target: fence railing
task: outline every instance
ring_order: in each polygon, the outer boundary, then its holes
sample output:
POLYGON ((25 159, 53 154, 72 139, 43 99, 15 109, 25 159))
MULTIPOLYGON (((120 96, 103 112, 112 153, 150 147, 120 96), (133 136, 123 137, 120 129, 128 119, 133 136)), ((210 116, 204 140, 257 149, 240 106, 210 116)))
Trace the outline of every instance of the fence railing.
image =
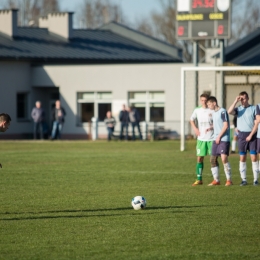
MULTIPOLYGON (((140 122, 140 127, 142 135, 144 140, 163 140, 170 139, 168 140, 180 139, 180 120, 172 120, 174 121, 154 122, 146 122, 144 121, 140 122)), ((91 124, 91 127, 89 127, 89 139, 95 140, 98 139, 105 139, 107 136, 107 130, 106 125, 102 122, 93 121, 91 124)), ((121 123, 117 121, 113 135, 114 138, 120 138, 121 123)), ((189 122, 186 122, 185 126, 186 130, 186 135, 189 139, 193 137, 191 129, 189 122)), ((133 132, 131 123, 129 123, 128 128, 128 133, 129 139, 131 139, 133 132)), ((136 127, 135 126, 135 134, 137 140, 139 135, 136 127)), ((123 137, 126 134, 124 128, 123 137)))

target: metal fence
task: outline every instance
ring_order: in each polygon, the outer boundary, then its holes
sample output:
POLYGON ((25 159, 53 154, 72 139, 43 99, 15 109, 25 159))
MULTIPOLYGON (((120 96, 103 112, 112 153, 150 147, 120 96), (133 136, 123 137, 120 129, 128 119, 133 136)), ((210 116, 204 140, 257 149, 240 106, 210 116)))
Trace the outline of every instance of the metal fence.
MULTIPOLYGON (((180 120, 175 121, 155 122, 140 122, 140 127, 142 135, 144 140, 171 140, 180 139, 180 120)), ((105 139, 107 136, 107 130, 104 122, 93 122, 90 128, 89 139, 95 140, 98 139, 105 139)), ((120 133, 121 125, 119 121, 115 127, 113 135, 113 139, 120 139, 120 133)), ((191 128, 189 122, 186 122, 186 137, 193 138, 191 128)), ((128 136, 131 141, 133 132, 131 123, 129 123, 128 128, 128 136)), ((139 138, 139 134, 136 127, 135 129, 135 135, 137 140, 139 138)), ((124 128, 123 139, 125 136, 125 130, 124 128)))

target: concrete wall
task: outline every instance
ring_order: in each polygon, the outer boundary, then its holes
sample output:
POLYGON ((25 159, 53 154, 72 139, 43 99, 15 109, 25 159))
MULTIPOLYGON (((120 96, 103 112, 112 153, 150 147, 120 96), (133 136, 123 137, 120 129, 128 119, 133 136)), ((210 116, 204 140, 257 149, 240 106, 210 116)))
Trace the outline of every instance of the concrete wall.
MULTIPOLYGON (((66 120, 63 132, 64 138, 87 138, 87 135, 90 131, 88 123, 82 125, 78 124, 77 117, 78 111, 77 96, 77 92, 102 92, 107 91, 112 92, 112 107, 115 101, 128 101, 128 93, 131 91, 165 91, 165 119, 167 128, 180 132, 180 75, 181 67, 192 66, 192 64, 164 64, 142 65, 57 65, 39 66, 31 67, 30 63, 22 62, 0 62, 0 112, 5 112, 10 114, 12 118, 11 126, 7 133, 0 136, 0 138, 25 138, 32 134, 33 123, 30 117, 31 110, 34 106, 36 100, 41 100, 44 108, 46 112, 49 129, 51 129, 51 107, 54 103, 56 98, 53 93, 60 93, 61 102, 67 113, 66 120), (28 93, 28 120, 18 120, 16 114, 16 97, 19 92, 24 93, 28 93)), ((245 81, 245 77, 238 76, 226 77, 225 81, 226 85, 226 107, 228 108, 238 93, 244 90, 248 92, 252 103, 252 95, 254 90, 254 104, 260 103, 260 94, 259 87, 260 77, 257 75, 249 77, 248 81, 245 81), (255 85, 254 89, 251 85, 255 85)), ((216 95, 219 100, 221 99, 219 75, 204 72, 199 75, 199 94, 205 91, 210 91, 212 95, 216 95)), ((186 102, 186 117, 187 123, 195 105, 194 76, 191 72, 187 74, 186 83, 187 91, 186 102)), ((105 136, 106 130, 103 122, 99 122, 100 132, 105 136)), ((116 128, 119 130, 119 123, 116 128)))
MULTIPOLYGON (((28 92, 29 101, 30 105, 32 101, 31 90, 31 67, 29 63, 17 62, 0 62, 0 112, 10 114, 12 120, 11 125, 8 131, 5 135, 7 134, 11 134, 14 136, 18 134, 22 134, 32 132, 32 124, 29 120, 23 121, 18 121, 16 115, 17 111, 16 110, 16 99, 17 93, 22 92, 28 92)), ((28 107, 29 111, 31 109, 28 107)))
MULTIPOLYGON (((64 134, 83 134, 88 132, 88 125, 81 126, 77 126, 77 122, 76 118, 77 112, 77 92, 92 91, 112 91, 113 96, 113 100, 128 100, 128 91, 165 91, 165 121, 180 121, 180 70, 183 64, 157 64, 155 65, 74 65, 33 67, 32 72, 32 87, 59 87, 62 103, 67 112, 66 122, 64 126, 64 134)), ((179 122, 176 127, 179 127, 179 122)), ((174 129, 178 131, 179 129, 174 129)))

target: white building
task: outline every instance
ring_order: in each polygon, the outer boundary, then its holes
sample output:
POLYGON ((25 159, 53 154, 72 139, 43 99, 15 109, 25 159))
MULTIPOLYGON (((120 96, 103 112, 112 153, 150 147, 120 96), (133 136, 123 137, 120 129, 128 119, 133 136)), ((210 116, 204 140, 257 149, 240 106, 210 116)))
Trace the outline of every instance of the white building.
POLYGON ((111 110, 118 122, 118 114, 123 104, 134 105, 139 109, 142 119, 147 122, 166 122, 171 123, 171 128, 178 131, 180 126, 180 68, 183 66, 180 49, 117 24, 111 24, 97 30, 72 29, 72 13, 56 13, 40 19, 40 27, 17 27, 17 10, 0 10, 0 111, 11 114, 12 120, 11 127, 2 138, 31 138, 33 129, 33 124, 30 114, 36 100, 41 100, 47 115, 47 124, 51 129, 51 110, 54 105, 55 100, 60 99, 63 106, 67 113, 63 130, 63 139, 87 139, 90 131, 89 122, 93 116, 99 119, 99 133, 102 138, 106 133, 103 121, 107 110, 111 110))

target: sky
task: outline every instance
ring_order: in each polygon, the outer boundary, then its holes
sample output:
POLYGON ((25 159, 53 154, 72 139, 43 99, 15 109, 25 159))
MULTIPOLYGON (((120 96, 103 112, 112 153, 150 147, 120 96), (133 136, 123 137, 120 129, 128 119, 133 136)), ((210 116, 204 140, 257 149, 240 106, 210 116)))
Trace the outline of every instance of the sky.
MULTIPOLYGON (((120 6, 124 15, 129 22, 129 26, 135 24, 135 21, 141 18, 149 17, 147 16, 153 11, 157 11, 161 10, 161 7, 160 0, 110 0, 110 2, 116 4, 120 6)), ((59 0, 61 11, 73 11, 76 15, 80 13, 80 7, 84 1, 85 0, 59 0)))

